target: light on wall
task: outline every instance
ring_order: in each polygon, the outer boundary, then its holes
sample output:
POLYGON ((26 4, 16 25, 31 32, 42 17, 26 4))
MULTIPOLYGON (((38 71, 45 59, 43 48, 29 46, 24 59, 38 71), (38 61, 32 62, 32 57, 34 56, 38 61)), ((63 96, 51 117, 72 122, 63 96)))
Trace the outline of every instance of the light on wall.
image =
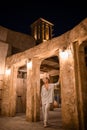
POLYGON ((68 57, 68 51, 62 51, 61 50, 60 55, 62 59, 67 59, 68 57))
POLYGON ((30 70, 32 70, 32 62, 30 58, 28 61, 27 59, 27 68, 30 70))
POLYGON ((62 50, 60 50, 60 57, 63 59, 67 59, 68 57, 68 52, 64 46, 62 50))
POLYGON ((59 50, 59 54, 62 59, 65 60, 69 58, 70 60, 72 58, 73 54, 73 52, 71 46, 66 47, 68 48, 64 47, 63 48, 59 50))
POLYGON ((10 75, 11 71, 11 69, 10 68, 6 68, 5 73, 7 74, 5 75, 10 75))

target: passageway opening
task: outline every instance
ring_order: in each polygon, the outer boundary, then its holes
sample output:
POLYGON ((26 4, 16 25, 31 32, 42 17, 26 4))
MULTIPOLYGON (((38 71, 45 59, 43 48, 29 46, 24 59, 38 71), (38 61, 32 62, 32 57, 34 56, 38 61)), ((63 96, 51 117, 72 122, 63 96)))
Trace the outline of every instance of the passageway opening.
MULTIPOLYGON (((60 69, 59 64, 59 60, 58 56, 54 56, 47 58, 42 61, 40 67, 40 91, 41 89, 41 88, 43 84, 43 83, 42 79, 44 74, 48 74, 50 77, 50 83, 55 83, 59 80, 60 76, 59 74, 61 73, 59 73, 60 69)), ((61 114, 61 85, 59 84, 60 85, 56 85, 54 89, 54 101, 52 105, 50 107, 50 114, 54 114, 52 116, 54 117, 54 121, 56 119, 55 112, 56 111, 60 112, 61 114)), ((41 111, 40 117, 43 121, 42 109, 41 111)), ((51 116, 50 119, 52 118, 51 116)), ((61 116, 60 119, 61 121, 61 116)), ((57 120, 59 120, 58 118, 57 120)))
POLYGON ((26 88, 27 90, 26 86, 27 88, 26 79, 27 77, 26 66, 23 66, 19 68, 18 71, 17 76, 17 80, 16 93, 16 113, 26 113, 26 88))

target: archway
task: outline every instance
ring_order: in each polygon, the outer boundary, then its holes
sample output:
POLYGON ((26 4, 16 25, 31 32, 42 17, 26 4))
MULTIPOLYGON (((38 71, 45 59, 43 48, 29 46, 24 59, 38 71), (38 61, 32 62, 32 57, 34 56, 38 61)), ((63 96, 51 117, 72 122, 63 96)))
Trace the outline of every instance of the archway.
POLYGON ((16 85, 17 83, 16 88, 16 111, 17 115, 19 113, 26 113, 26 95, 27 85, 26 81, 27 75, 26 66, 23 66, 19 67, 17 74, 17 81, 16 85))
MULTIPOLYGON (((59 80, 60 76, 59 73, 60 75, 60 69, 59 60, 58 56, 54 56, 56 55, 49 57, 48 57, 42 60, 44 61, 41 62, 40 69, 40 91, 43 84, 42 77, 43 79, 44 74, 48 74, 50 77, 50 83, 55 83, 59 80)), ((49 118, 52 124, 53 121, 54 126, 57 126, 58 124, 61 125, 62 128, 62 122, 61 107, 61 84, 57 85, 56 85, 54 89, 54 101, 52 105, 51 103, 50 110, 49 118), (54 122, 59 121, 59 123, 57 124, 54 122), (56 112, 56 116, 55 114, 56 112)), ((42 111, 41 110, 40 117, 42 121, 43 118, 42 111)))

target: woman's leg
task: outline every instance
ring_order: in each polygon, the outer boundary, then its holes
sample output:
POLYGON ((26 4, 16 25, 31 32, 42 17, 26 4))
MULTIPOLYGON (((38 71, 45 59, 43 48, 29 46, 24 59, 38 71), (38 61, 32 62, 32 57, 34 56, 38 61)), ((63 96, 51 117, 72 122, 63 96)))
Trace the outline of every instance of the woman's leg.
POLYGON ((45 104, 42 105, 42 110, 43 120, 44 122, 45 116, 45 104))
POLYGON ((50 108, 50 104, 49 103, 45 105, 45 109, 44 120, 44 124, 47 125, 49 113, 50 108))

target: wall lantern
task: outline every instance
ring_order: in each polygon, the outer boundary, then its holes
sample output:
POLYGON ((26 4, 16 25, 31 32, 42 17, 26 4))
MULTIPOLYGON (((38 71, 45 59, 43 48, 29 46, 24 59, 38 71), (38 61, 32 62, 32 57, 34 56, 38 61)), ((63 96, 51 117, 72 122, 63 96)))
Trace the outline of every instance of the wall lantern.
POLYGON ((30 70, 32 70, 32 63, 31 59, 28 59, 27 62, 27 68, 30 70))
POLYGON ((6 75, 10 75, 11 71, 12 70, 8 67, 8 69, 7 67, 5 71, 6 75))
POLYGON ((64 60, 68 58, 69 54, 68 53, 68 49, 67 51, 65 47, 61 50, 60 51, 60 57, 64 60))
POLYGON ((61 50, 60 55, 62 59, 67 59, 68 57, 68 51, 62 51, 61 50))

